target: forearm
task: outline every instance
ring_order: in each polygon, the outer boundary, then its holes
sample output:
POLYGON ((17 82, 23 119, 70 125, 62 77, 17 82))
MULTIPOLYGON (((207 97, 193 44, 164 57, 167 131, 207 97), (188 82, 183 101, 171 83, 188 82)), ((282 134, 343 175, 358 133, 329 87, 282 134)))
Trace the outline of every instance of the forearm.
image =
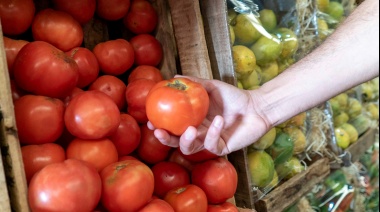
POLYGON ((324 43, 311 53, 281 74, 258 89, 250 92, 258 109, 257 109, 270 126, 274 126, 287 120, 291 117, 318 105, 334 96, 347 90, 359 84, 378 76, 379 66, 379 0, 366 0, 352 13, 324 43))

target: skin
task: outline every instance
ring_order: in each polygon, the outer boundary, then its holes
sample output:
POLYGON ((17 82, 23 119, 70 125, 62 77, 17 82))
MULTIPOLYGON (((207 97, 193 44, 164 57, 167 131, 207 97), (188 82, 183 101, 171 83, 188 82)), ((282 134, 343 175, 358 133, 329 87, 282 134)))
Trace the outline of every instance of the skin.
MULTIPOLYGON (((180 137, 172 136, 162 129, 155 129, 155 135, 160 142, 171 147, 179 147, 184 154, 192 154, 204 149, 218 155, 225 155, 248 146, 257 140, 273 127, 284 122, 294 116, 321 104, 334 96, 360 84, 379 76, 379 0, 366 0, 346 19, 332 35, 327 38, 323 44, 275 78, 256 90, 242 90, 220 81, 187 77, 202 84, 209 93, 210 101, 209 113, 199 128, 189 127, 180 137)), ((152 125, 148 121, 148 128, 154 129, 152 125)))

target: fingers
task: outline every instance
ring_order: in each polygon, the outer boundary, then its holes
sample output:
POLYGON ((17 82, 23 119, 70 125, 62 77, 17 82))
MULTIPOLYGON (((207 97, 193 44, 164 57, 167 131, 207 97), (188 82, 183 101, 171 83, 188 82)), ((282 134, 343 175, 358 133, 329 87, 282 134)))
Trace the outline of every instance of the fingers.
POLYGON ((221 135, 224 125, 224 119, 220 116, 216 116, 213 121, 208 130, 204 141, 204 148, 213 153, 217 155, 224 155, 228 153, 228 148, 227 150, 226 145, 221 137, 221 135))
POLYGON ((151 130, 155 130, 155 128, 151 122, 149 120, 147 123, 147 127, 151 130))
POLYGON ((197 129, 194 127, 191 126, 187 128, 187 129, 183 134, 180 139, 180 148, 181 152, 187 155, 195 153, 199 151, 203 148, 203 145, 197 145, 196 139, 197 137, 197 129))
POLYGON ((179 147, 179 138, 175 136, 171 136, 169 133, 164 130, 160 129, 155 129, 154 134, 157 139, 163 144, 174 148, 179 147))

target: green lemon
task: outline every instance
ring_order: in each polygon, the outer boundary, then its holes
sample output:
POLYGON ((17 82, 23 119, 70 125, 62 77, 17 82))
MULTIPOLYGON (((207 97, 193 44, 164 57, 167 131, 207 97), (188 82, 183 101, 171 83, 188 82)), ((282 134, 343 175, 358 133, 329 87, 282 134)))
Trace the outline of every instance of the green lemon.
POLYGON ((343 5, 339 2, 335 1, 330 1, 326 10, 327 15, 328 14, 332 17, 339 21, 341 20, 344 14, 344 9, 343 5))
POLYGON ((288 58, 294 55, 297 50, 298 50, 299 44, 298 38, 294 32, 288 28, 281 27, 283 28, 276 29, 273 33, 279 37, 281 41, 282 45, 282 49, 281 54, 280 53, 281 58, 288 58))
POLYGON ((283 129, 284 132, 290 135, 291 139, 294 144, 294 155, 299 154, 305 151, 306 145, 306 137, 302 130, 301 130, 297 127, 287 127, 283 129))
POLYGON ((264 151, 257 150, 250 153, 248 153, 248 166, 252 184, 255 186, 262 188, 266 186, 272 181, 274 174, 275 171, 273 159, 264 151))
POLYGON ((358 136, 358 132, 354 126, 348 123, 345 123, 340 126, 340 127, 345 130, 348 134, 350 139, 350 144, 354 143, 358 140, 359 134, 358 136))
POLYGON ((362 109, 363 109, 362 105, 358 99, 351 97, 349 97, 348 100, 348 106, 346 111, 351 120, 352 119, 356 117, 362 113, 362 109))
POLYGON ((250 75, 246 77, 242 77, 240 80, 243 86, 243 88, 247 90, 255 86, 259 86, 261 81, 261 74, 254 70, 250 75))
POLYGON ((246 77, 254 71, 256 67, 256 59, 255 55, 248 47, 241 45, 236 45, 232 47, 232 49, 233 59, 235 71, 237 73, 237 77, 238 79, 244 77, 246 77))
POLYGON ((231 46, 232 45, 234 45, 235 41, 235 35, 233 27, 230 25, 229 25, 230 39, 231 46))
POLYGON ((320 11, 325 12, 326 12, 328 6, 330 2, 330 0, 316 0, 317 4, 317 7, 320 11))
POLYGON ((273 61, 277 59, 281 53, 282 49, 282 43, 280 39, 276 36, 270 33, 271 37, 269 37, 263 36, 258 39, 256 43, 254 43, 251 47, 251 49, 254 53, 256 57, 257 64, 262 65, 264 65, 269 62, 273 61))
POLYGON ((251 45, 261 37, 261 33, 259 32, 251 21, 247 16, 246 14, 238 14, 235 18, 231 23, 233 27, 235 35, 236 40, 235 41, 239 44, 248 46, 251 45))
POLYGON ((268 9, 264 9, 259 12, 260 16, 260 20, 264 28, 269 32, 271 32, 276 28, 277 24, 277 19, 276 15, 273 10, 268 9))
POLYGON ((254 143, 252 145, 253 148, 259 150, 264 150, 271 146, 273 143, 276 137, 276 130, 277 129, 273 128, 270 130, 263 136, 257 141, 254 143))
POLYGON ((348 133, 342 128, 340 127, 336 127, 335 130, 334 130, 337 141, 337 144, 340 148, 345 149, 350 145, 350 137, 348 133))
POLYGON ((277 61, 273 61, 268 63, 267 63, 261 66, 262 73, 261 74, 261 85, 262 85, 267 82, 271 80, 277 76, 278 76, 278 66, 277 61))

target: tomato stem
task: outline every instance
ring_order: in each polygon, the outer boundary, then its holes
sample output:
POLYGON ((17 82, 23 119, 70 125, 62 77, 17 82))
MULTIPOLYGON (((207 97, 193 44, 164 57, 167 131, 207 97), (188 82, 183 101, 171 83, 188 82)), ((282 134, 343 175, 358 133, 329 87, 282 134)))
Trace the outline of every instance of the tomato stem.
POLYGON ((179 194, 185 191, 187 189, 183 187, 180 188, 179 188, 174 192, 177 194, 179 194))
POLYGON ((187 86, 185 84, 178 80, 174 80, 174 83, 168 83, 167 86, 173 88, 180 90, 186 90, 187 88, 187 86))

